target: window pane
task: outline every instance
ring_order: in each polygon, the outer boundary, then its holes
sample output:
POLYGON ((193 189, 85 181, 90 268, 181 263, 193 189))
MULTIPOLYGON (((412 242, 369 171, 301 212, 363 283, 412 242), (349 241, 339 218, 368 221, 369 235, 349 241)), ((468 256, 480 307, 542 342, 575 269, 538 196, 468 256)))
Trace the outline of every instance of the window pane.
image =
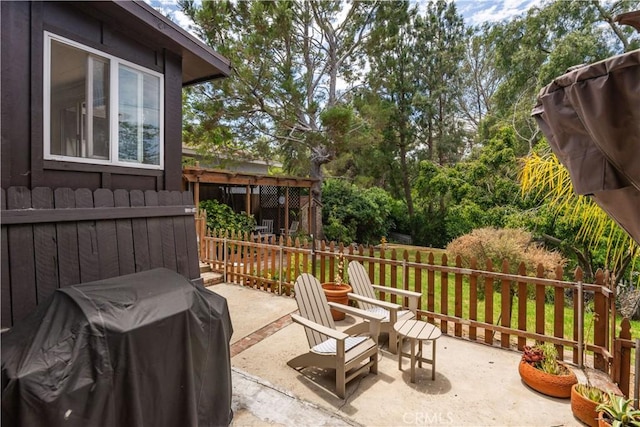
POLYGON ((109 89, 109 64, 107 59, 96 56, 71 46, 52 40, 51 47, 50 117, 51 121, 50 146, 52 155, 105 159, 109 159, 109 128, 108 121, 109 89))
POLYGON ((90 112, 92 120, 91 123, 91 133, 93 144, 89 147, 93 149, 89 157, 96 158, 109 159, 109 104, 108 100, 109 86, 109 63, 92 57, 90 61, 92 65, 92 108, 90 112))
POLYGON ((119 160, 157 165, 159 164, 160 140, 160 79, 144 72, 120 65, 119 73, 119 160))

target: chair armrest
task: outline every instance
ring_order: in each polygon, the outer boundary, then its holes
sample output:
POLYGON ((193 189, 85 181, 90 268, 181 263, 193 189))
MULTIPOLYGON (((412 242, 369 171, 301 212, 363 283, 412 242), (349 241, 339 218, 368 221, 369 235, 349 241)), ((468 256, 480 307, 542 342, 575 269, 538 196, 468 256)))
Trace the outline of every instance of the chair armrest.
POLYGON ((333 309, 349 314, 356 316, 361 317, 372 322, 381 322, 384 318, 384 316, 372 313, 353 307, 345 305, 332 302, 328 302, 328 305, 333 309))
POLYGON ((303 317, 299 315, 293 313, 290 315, 293 321, 316 331, 320 333, 328 336, 337 340, 345 340, 350 336, 344 333, 317 323, 303 317))
POLYGON ((384 320, 384 316, 368 312, 357 308, 336 303, 332 302, 328 302, 328 305, 333 309, 347 313, 356 316, 361 317, 368 321, 369 331, 368 335, 372 338, 376 345, 378 345, 378 339, 380 331, 380 325, 382 320, 384 320))
POLYGON ((422 296, 419 292, 408 291, 403 289, 399 289, 377 285, 372 285, 374 289, 383 292, 389 293, 394 295, 408 298, 409 308, 415 315, 417 312, 418 302, 422 296))
POLYGON ((371 304, 386 309, 390 311, 395 310, 401 310, 402 306, 398 304, 371 298, 356 294, 352 293, 348 294, 349 299, 351 299, 362 302, 371 304))
POLYGON ((383 286, 377 285, 372 285, 373 288, 379 291, 393 294, 409 298, 421 298, 421 293, 406 290, 383 286))

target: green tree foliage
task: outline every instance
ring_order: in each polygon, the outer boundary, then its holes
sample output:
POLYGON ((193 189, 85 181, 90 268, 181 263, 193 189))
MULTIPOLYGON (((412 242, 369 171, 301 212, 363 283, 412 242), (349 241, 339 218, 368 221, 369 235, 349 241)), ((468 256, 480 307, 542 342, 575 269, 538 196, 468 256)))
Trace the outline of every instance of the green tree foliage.
MULTIPOLYGON (((345 241, 376 242, 391 229, 411 234, 416 243, 444 248, 451 240, 481 227, 523 227, 562 250, 566 257, 590 269, 605 265, 620 272, 633 252, 618 230, 611 233, 585 218, 575 222, 569 211, 559 211, 544 197, 534 198, 538 188, 546 188, 547 175, 536 172, 530 175, 531 190, 521 194, 517 174, 521 166, 518 159, 546 144, 530 113, 539 89, 573 65, 596 61, 640 46, 640 37, 630 28, 618 26, 612 19, 616 14, 640 8, 640 1, 543 1, 515 19, 485 24, 478 28, 466 28, 453 2, 431 1, 418 8, 411 2, 269 1, 238 2, 182 0, 183 9, 196 23, 204 40, 232 61, 233 77, 194 87, 185 96, 185 141, 205 152, 222 147, 230 153, 252 151, 267 159, 278 158, 284 161, 285 172, 319 179, 311 198, 323 204, 320 220, 325 224, 328 239, 345 241), (620 257, 609 257, 618 246, 628 250, 620 257), (324 182, 325 174, 345 179, 324 182)), ((590 216, 591 206, 572 202, 571 210, 590 216)))
POLYGON ((379 242, 382 236, 387 236, 390 229, 393 225, 392 220, 392 211, 397 202, 390 195, 380 188, 371 188, 364 191, 356 186, 344 180, 338 179, 327 179, 324 184, 323 190, 325 205, 323 210, 326 238, 330 240, 342 242, 348 244, 355 242, 369 244, 379 242))
POLYGON ((516 138, 514 129, 506 127, 499 130, 485 145, 469 158, 452 166, 442 167, 427 161, 422 162, 419 176, 414 187, 421 207, 417 240, 427 244, 442 247, 454 238, 485 226, 503 227, 515 216, 528 205, 521 197, 518 176, 518 160, 515 154, 516 138))
MULTIPOLYGON (((273 147, 282 157, 289 172, 311 176, 318 180, 312 191, 312 198, 321 203, 322 166, 334 159, 345 148, 352 129, 350 106, 342 99, 338 89, 338 79, 353 83, 362 67, 361 50, 378 6, 376 2, 301 1, 205 2, 198 6, 191 0, 184 0, 182 4, 183 10, 201 27, 203 39, 230 59, 233 66, 234 76, 214 85, 202 85, 200 96, 221 103, 217 113, 226 115, 223 123, 233 127, 236 140, 252 141, 265 135, 274 143, 273 147)), ((322 226, 318 216, 316 228, 322 236, 322 226)))
POLYGON ((637 9, 640 2, 623 0, 606 3, 599 1, 566 0, 562 1, 546 2, 537 7, 530 8, 527 13, 509 21, 492 25, 487 41, 490 45, 495 47, 495 68, 506 77, 495 93, 494 100, 496 119, 511 123, 516 130, 521 143, 517 155, 525 155, 541 137, 538 128, 529 114, 539 89, 572 66, 598 61, 638 45, 639 39, 631 29, 621 28, 613 24, 612 17, 621 12, 637 9))

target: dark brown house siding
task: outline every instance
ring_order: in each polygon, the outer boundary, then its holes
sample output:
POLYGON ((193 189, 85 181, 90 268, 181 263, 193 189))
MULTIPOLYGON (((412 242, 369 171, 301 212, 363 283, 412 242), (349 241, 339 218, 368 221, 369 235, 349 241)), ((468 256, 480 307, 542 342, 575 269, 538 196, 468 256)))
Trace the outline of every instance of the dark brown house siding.
POLYGON ((1 86, 2 96, 2 189, 13 186, 38 187, 107 189, 176 190, 181 189, 181 122, 182 58, 179 53, 167 50, 152 34, 148 34, 123 18, 117 19, 116 13, 124 14, 118 8, 108 7, 108 2, 6 2, 1 2, 2 68, 1 86), (164 75, 164 170, 137 169, 117 166, 84 164, 43 159, 43 59, 44 31, 48 31, 158 72, 164 75))
MULTIPOLYGON (((8 328, 28 315, 57 288, 162 267, 169 268, 198 283, 200 278, 194 219, 193 194, 182 191, 181 162, 182 86, 228 76, 231 71, 228 61, 141 1, 0 1, 0 111, 1 115, 0 264, 0 328, 8 328), (107 56, 132 63, 163 76, 163 116, 164 150, 163 169, 156 169, 44 159, 45 138, 44 103, 45 50, 46 32, 101 52, 107 56)), ((79 108, 73 111, 77 134, 78 113, 79 108)), ((60 101, 67 95, 65 88, 55 100, 60 101)))

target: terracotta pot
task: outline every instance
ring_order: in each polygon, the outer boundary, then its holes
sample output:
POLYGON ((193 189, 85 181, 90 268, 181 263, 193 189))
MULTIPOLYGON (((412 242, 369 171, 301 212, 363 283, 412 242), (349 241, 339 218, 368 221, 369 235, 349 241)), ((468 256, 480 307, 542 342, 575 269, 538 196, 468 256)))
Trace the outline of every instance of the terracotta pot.
MULTIPOLYGON (((347 294, 353 291, 352 290, 351 286, 347 284, 338 285, 332 282, 330 282, 321 284, 328 301, 337 303, 345 305, 348 305, 348 298, 347 294)), ((331 309, 332 318, 335 320, 343 320, 346 316, 344 312, 336 311, 338 310, 331 309)))
POLYGON ((522 359, 519 364, 519 373, 523 382, 533 389, 539 392, 549 396, 561 398, 569 398, 571 395, 571 389, 572 385, 577 383, 577 378, 573 372, 569 369, 570 374, 566 375, 553 375, 542 371, 534 367, 522 359))
POLYGON ((604 412, 599 412, 597 416, 598 416, 598 427, 610 427, 612 426, 610 422, 605 418, 605 416, 604 412))
POLYGON ((585 424, 591 427, 598 427, 599 423, 599 416, 596 410, 598 403, 591 400, 585 397, 576 391, 577 384, 574 384, 571 388, 571 408, 575 417, 585 424))

